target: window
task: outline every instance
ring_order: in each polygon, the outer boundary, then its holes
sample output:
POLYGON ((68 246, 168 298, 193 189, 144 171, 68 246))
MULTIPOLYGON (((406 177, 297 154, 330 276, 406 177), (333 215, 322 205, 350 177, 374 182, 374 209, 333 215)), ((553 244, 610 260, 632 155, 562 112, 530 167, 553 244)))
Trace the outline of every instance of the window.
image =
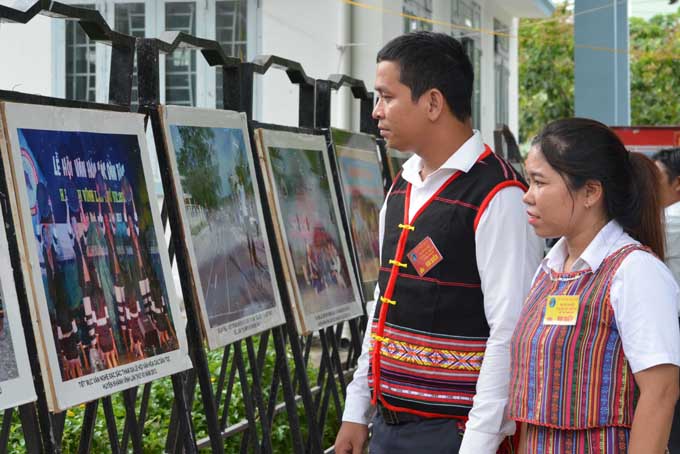
MULTIPOLYGON (((428 19, 432 19, 432 13, 433 9, 432 4, 432 0, 404 0, 403 7, 403 14, 428 19)), ((404 33, 422 30, 433 31, 433 24, 429 22, 424 21, 410 17, 404 17, 404 33)))
POLYGON ((495 71, 494 77, 495 81, 495 97, 496 101, 495 112, 496 125, 507 125, 509 121, 509 80, 510 76, 509 65, 509 39, 507 35, 509 32, 509 27, 497 20, 494 20, 494 32, 498 34, 494 35, 495 71))
MULTIPOLYGON (((223 48, 226 54, 243 60, 247 60, 247 0, 231 0, 229 1, 217 1, 215 13, 215 38, 223 48)), ((223 107, 223 72, 218 68, 216 74, 216 105, 218 109, 223 107)))
MULTIPOLYGON (((96 46, 90 40, 77 21, 67 21, 65 31, 65 61, 66 67, 65 82, 66 86, 65 95, 67 99, 95 102, 96 98, 96 46)), ((82 8, 95 9, 95 5, 91 4, 86 4, 82 5, 74 5, 82 8)))
MULTIPOLYGON (((165 103, 170 104, 192 106, 196 106, 196 51, 188 49, 179 49, 166 56, 165 77, 165 103)), ((165 18, 166 30, 183 32, 194 35, 196 30, 196 4, 192 2, 180 2, 176 3, 165 3, 165 18)))
MULTIPOLYGON (((145 7, 144 3, 120 3, 115 5, 114 22, 114 29, 119 32, 136 37, 145 38, 145 7)), ((136 105, 138 101, 138 90, 137 86, 138 82, 136 54, 135 54, 132 91, 131 96, 131 102, 136 105)))
POLYGON ((463 0, 452 0, 451 15, 452 13, 451 22, 455 24, 471 28, 472 30, 461 29, 453 30, 452 35, 460 39, 472 63, 475 77, 473 85, 472 108, 472 119, 474 128, 480 129, 481 125, 481 33, 481 8, 476 2, 463 0))
MULTIPOLYGON (((249 37, 255 38, 257 0, 61 0, 64 4, 99 10, 106 22, 116 31, 139 38, 150 38, 159 37, 166 31, 179 31, 220 42, 227 55, 247 60, 255 55, 255 44, 249 37)), ((71 99, 102 102, 107 102, 109 95, 109 80, 111 47, 102 43, 92 43, 76 21, 50 21, 54 37, 52 41, 53 61, 53 95, 71 99)), ((195 49, 179 49, 170 55, 162 55, 159 64, 160 100, 165 103, 189 106, 212 107, 223 107, 222 71, 217 71, 209 65, 195 49)), ((131 99, 133 105, 138 103, 138 80, 137 63, 135 58, 131 99)))

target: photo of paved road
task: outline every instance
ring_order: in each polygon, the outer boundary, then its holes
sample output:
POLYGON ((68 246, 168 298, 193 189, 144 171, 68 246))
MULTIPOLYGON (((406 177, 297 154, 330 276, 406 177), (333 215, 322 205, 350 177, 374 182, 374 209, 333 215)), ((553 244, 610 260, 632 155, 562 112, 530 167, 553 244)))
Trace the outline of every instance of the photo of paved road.
POLYGON ((227 204, 218 211, 210 214, 211 219, 198 233, 192 233, 206 307, 211 327, 219 326, 227 323, 274 307, 274 300, 269 273, 267 268, 264 244, 256 224, 245 225, 236 213, 236 207, 227 204))
POLYGON ((214 328, 275 307, 276 302, 257 207, 253 179, 242 130, 233 128, 215 128, 171 125, 170 129, 183 191, 185 205, 209 326, 214 328))
POLYGON ((2 315, 0 319, 0 382, 17 378, 18 374, 17 368, 8 319, 4 310, 2 302, 2 295, 0 295, 0 312, 2 315))

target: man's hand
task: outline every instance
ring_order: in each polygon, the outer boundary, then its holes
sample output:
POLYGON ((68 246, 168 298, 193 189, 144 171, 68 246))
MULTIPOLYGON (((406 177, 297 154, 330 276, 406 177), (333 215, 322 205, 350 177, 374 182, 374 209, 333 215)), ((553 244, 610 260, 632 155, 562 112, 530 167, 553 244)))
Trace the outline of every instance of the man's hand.
POLYGON ((362 454, 368 438, 368 426, 363 424, 348 422, 343 422, 336 438, 334 447, 336 454, 362 454))

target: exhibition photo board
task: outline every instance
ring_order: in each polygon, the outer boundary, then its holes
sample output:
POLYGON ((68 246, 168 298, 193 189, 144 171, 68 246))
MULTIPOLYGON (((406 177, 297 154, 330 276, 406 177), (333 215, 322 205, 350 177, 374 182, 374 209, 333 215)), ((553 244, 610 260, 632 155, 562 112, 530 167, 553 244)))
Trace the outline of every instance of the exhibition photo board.
POLYGON ((1 144, 5 175, 9 187, 23 274, 35 330, 41 369, 45 380, 48 408, 55 412, 191 368, 181 304, 172 281, 170 264, 151 172, 142 114, 9 103, 1 103, 0 110, 6 134, 1 144))
POLYGON ((347 243, 331 169, 325 136, 293 131, 277 130, 272 127, 256 129, 254 133, 259 157, 264 174, 265 187, 274 224, 278 248, 283 262, 288 294, 292 303, 298 331, 302 336, 363 314, 360 292, 347 243))
POLYGON ((349 222, 351 236, 359 270, 362 291, 366 300, 372 300, 378 279, 379 267, 379 213, 385 197, 382 175, 382 167, 380 162, 376 140, 372 135, 347 131, 333 128, 331 132, 334 146, 334 152, 343 191, 343 199, 349 222))
POLYGON ((387 160, 387 165, 392 182, 401 171, 403 165, 410 157, 414 156, 412 152, 405 152, 391 148, 387 148, 386 154, 387 160))
POLYGON ((0 208, 0 257, 3 257, 0 261, 0 410, 21 405, 36 400, 36 395, 30 368, 16 292, 13 270, 9 260, 9 252, 5 229, 4 214, 0 208))
POLYGON ((221 347, 285 323, 272 255, 267 237, 264 214, 245 113, 170 106, 165 106, 160 109, 168 156, 180 204, 180 214, 198 301, 202 328, 210 348, 221 347))

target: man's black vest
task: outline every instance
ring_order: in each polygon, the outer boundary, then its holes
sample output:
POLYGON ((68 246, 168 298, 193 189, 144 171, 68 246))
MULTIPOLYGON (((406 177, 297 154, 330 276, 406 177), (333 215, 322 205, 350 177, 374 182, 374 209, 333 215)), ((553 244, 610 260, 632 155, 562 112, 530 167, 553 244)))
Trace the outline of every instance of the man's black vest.
MULTIPOLYGON (((408 215, 410 185, 401 176, 397 177, 386 202, 385 225, 379 281, 381 296, 378 301, 372 326, 371 357, 369 380, 374 403, 379 399, 383 405, 393 410, 410 412, 429 417, 465 417, 470 410, 489 334, 476 258, 475 232, 480 219, 493 196, 504 187, 515 186, 526 189, 525 183, 509 164, 487 149, 468 172, 455 172, 409 222, 408 215), (407 254, 427 238, 431 239, 443 259, 421 277, 416 271, 407 254)), ((497 218, 492 222, 504 222, 497 218)))

